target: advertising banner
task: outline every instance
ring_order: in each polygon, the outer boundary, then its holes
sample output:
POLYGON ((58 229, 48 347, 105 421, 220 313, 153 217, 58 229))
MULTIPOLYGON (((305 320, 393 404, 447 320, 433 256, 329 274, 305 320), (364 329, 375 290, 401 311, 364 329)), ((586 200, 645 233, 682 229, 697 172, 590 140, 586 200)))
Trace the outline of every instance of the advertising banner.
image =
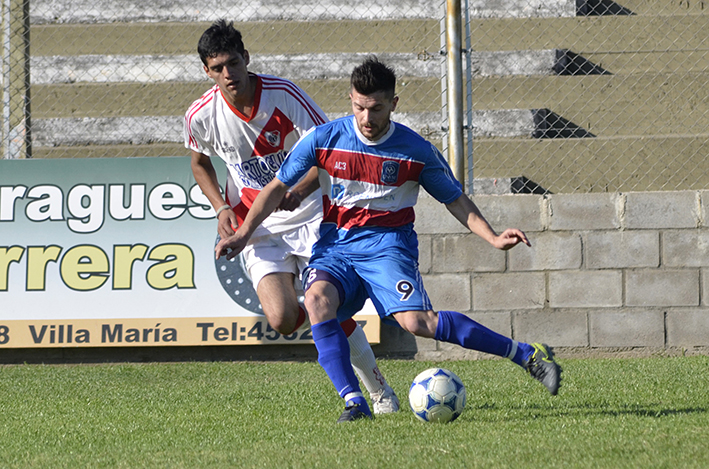
MULTIPOLYGON (((307 327, 283 337, 268 325, 251 282, 239 258, 215 261, 216 223, 213 210, 193 178, 188 157, 57 160, 0 160, 0 348, 165 346, 282 344, 313 343, 307 327)), ((370 342, 379 343, 379 319, 370 303, 355 319, 362 325, 370 342)), ((225 170, 220 162, 214 161, 221 181, 225 181, 225 170)))

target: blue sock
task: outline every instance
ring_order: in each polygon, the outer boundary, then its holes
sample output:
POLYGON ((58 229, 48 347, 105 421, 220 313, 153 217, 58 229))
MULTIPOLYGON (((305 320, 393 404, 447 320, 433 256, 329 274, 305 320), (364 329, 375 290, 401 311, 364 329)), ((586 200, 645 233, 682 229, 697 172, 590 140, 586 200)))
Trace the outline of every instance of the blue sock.
POLYGON ((358 379, 354 373, 350 360, 350 350, 346 336, 336 318, 311 326, 312 334, 318 354, 318 361, 327 374, 340 396, 346 399, 347 405, 358 404, 365 413, 371 414, 368 404, 361 392, 358 379))
POLYGON ((524 360, 533 352, 533 348, 525 343, 515 341, 491 330, 462 314, 454 311, 438 311, 438 323, 435 335, 436 340, 457 344, 465 348, 484 352, 511 359, 516 364, 524 367, 524 360))

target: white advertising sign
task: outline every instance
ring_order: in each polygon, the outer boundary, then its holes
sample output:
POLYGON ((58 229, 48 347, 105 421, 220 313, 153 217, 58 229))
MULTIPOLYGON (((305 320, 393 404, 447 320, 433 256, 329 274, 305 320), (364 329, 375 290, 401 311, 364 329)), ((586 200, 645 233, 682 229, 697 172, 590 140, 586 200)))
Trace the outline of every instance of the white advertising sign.
MULTIPOLYGON (((189 157, 59 160, 0 160, 0 348, 43 347, 98 347, 312 343, 309 330, 300 330, 287 337, 274 332, 265 320, 252 284, 238 259, 214 261, 216 226, 213 210, 192 177, 189 157)), ((380 323, 375 311, 359 314, 355 317, 363 326, 370 342, 378 343, 380 323)), ((223 166, 215 163, 224 182, 223 166)))

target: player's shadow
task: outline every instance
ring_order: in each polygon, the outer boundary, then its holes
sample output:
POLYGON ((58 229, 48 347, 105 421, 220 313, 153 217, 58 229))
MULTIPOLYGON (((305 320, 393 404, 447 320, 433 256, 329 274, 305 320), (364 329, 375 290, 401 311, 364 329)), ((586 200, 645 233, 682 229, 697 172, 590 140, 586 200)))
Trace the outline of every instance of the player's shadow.
MULTIPOLYGON (((652 418, 660 418, 670 416, 707 413, 709 409, 702 407, 671 408, 648 405, 643 406, 618 404, 617 406, 600 404, 596 405, 590 404, 565 407, 554 407, 531 403, 523 405, 512 407, 522 413, 517 417, 512 414, 505 418, 524 420, 528 420, 530 410, 534 413, 534 419, 580 416, 584 417, 593 416, 608 416, 612 417, 629 416, 634 416, 652 418)), ((491 411, 497 410, 499 406, 492 404, 479 404, 476 409, 491 411)), ((505 406, 505 411, 510 408, 505 406)))
POLYGON ((686 415, 702 413, 706 413, 708 409, 699 407, 679 408, 656 409, 644 407, 637 408, 617 409, 599 409, 595 412, 587 412, 597 415, 606 415, 616 417, 626 415, 633 415, 643 417, 659 418, 661 417, 679 415, 686 415))

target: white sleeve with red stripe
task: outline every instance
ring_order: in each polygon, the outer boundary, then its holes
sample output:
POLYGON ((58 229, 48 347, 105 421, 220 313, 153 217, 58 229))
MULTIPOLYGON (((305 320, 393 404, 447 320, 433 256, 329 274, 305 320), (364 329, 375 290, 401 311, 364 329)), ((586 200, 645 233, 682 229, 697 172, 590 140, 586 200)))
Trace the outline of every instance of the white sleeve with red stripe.
POLYGON ((287 101, 288 108, 286 112, 300 136, 313 127, 328 122, 327 117, 320 107, 300 88, 289 80, 267 75, 259 75, 262 81, 262 85, 264 90, 283 92, 289 99, 287 101))
POLYGON ((199 113, 215 99, 215 92, 218 88, 215 84, 211 89, 206 92, 198 99, 193 102, 185 114, 183 130, 184 135, 185 147, 191 150, 210 156, 218 156, 209 143, 206 137, 208 130, 206 126, 207 121, 199 118, 199 113))

